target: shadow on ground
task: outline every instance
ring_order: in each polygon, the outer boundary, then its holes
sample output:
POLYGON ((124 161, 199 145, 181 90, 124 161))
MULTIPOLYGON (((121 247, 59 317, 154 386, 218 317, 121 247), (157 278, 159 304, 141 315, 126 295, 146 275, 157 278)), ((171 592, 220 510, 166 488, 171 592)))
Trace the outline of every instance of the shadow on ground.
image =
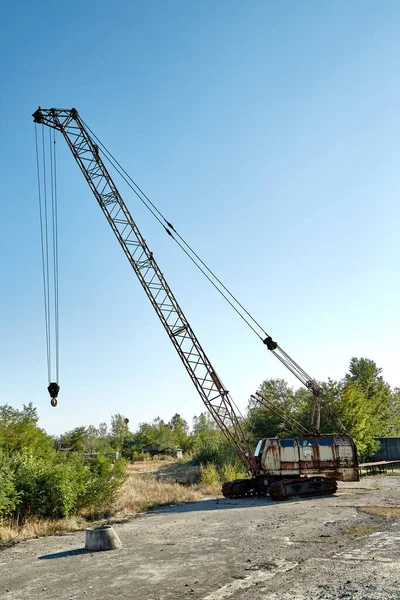
POLYGON ((254 498, 233 499, 217 498, 207 499, 194 502, 187 502, 176 505, 161 506, 152 510, 149 514, 156 513, 181 513, 201 511, 208 511, 223 510, 233 508, 245 508, 261 506, 273 505, 277 503, 266 497, 258 497, 254 498))
POLYGON ((234 508, 251 508, 265 506, 270 506, 271 508, 276 505, 297 503, 304 502, 308 503, 323 498, 329 498, 333 497, 323 495, 319 496, 315 495, 316 496, 302 497, 295 496, 283 501, 274 501, 267 497, 253 497, 238 499, 216 498, 207 498, 203 500, 194 502, 187 502, 182 504, 161 506, 150 511, 146 514, 175 513, 180 513, 222 510, 234 508))
POLYGON ((46 560, 51 559, 66 558, 70 556, 85 554, 91 554, 91 552, 83 548, 79 548, 77 549, 69 550, 51 554, 39 556, 37 560, 46 560))

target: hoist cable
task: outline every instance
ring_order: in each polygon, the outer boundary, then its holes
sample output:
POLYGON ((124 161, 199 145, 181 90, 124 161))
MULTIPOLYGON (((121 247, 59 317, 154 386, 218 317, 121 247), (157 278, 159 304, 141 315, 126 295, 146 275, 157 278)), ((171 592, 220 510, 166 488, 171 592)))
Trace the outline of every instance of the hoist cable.
POLYGON ((55 380, 59 381, 59 283, 58 260, 58 214, 57 191, 57 171, 55 139, 55 133, 49 128, 48 148, 45 139, 44 128, 42 127, 41 145, 38 141, 37 127, 35 127, 36 162, 37 170, 41 246, 45 323, 48 380, 50 385, 52 378, 52 357, 55 358, 55 380), (55 356, 52 356, 54 342, 55 356), (46 151, 48 151, 49 157, 47 160, 46 151))
POLYGON ((245 313, 254 324, 267 336, 267 332, 221 281, 215 274, 178 232, 174 227, 164 216, 154 203, 148 197, 136 183, 118 161, 96 135, 85 122, 81 119, 82 122, 96 141, 102 148, 108 160, 140 200, 178 245, 212 284, 215 288, 261 340, 264 339, 226 296, 217 285, 210 278, 196 261, 196 258, 209 273, 245 313), (181 241, 181 245, 170 230, 172 230, 181 241), (187 249, 183 248, 183 244, 187 249), (190 252, 194 257, 190 256, 190 252))
POLYGON ((49 128, 49 148, 51 172, 51 185, 52 207, 52 222, 53 276, 53 281, 54 289, 53 293, 54 297, 54 330, 55 350, 56 372, 56 381, 59 382, 59 322, 58 299, 58 218, 57 195, 57 182, 56 159, 56 152, 55 131, 49 128))
POLYGON ((109 163, 115 168, 118 173, 136 195, 144 204, 155 218, 172 238, 186 255, 217 291, 228 303, 239 316, 254 332, 261 340, 263 339, 258 332, 229 299, 220 289, 212 279, 183 246, 174 236, 169 229, 167 229, 161 220, 146 204, 124 175, 118 169, 106 155, 105 157, 109 163))
MULTIPOLYGON (((49 321, 48 316, 49 312, 47 286, 46 269, 45 248, 45 241, 43 220, 43 212, 44 212, 42 200, 42 195, 41 176, 39 162, 39 151, 37 131, 37 127, 35 124, 35 137, 36 155, 37 175, 38 189, 39 211, 40 224, 41 244, 42 268, 45 317, 46 347, 47 358, 48 380, 50 384, 51 378, 51 369, 50 346, 50 340, 49 321)), ((42 128, 42 134, 43 132, 43 126, 42 128)))
POLYGON ((127 184, 130 188, 144 204, 166 231, 170 237, 172 237, 177 244, 199 270, 206 278, 242 319, 262 341, 263 338, 252 325, 222 291, 205 271, 195 260, 183 246, 174 236, 169 229, 165 227, 165 226, 155 212, 148 206, 146 204, 131 184, 125 175, 121 172, 119 170, 108 156, 104 156, 113 167, 114 167, 121 177, 127 184))
MULTIPOLYGON (((104 156, 139 199, 181 249, 241 318, 264 343, 266 338, 270 337, 263 327, 260 324, 208 266, 165 217, 162 213, 132 178, 113 155, 85 122, 81 119, 82 122, 104 152, 104 156), (243 314, 244 312, 252 322, 253 326, 243 314), (264 334, 262 336, 256 327, 264 334), (233 302, 226 296, 228 295, 233 301, 233 302), (222 291, 225 290, 226 294, 222 291)), ((319 387, 319 384, 313 379, 281 348, 277 346, 276 351, 269 348, 282 364, 288 368, 297 379, 304 385, 309 388, 319 387)))
POLYGON ((42 127, 42 147, 43 169, 43 178, 44 200, 45 246, 46 277, 47 308, 47 313, 48 341, 48 357, 50 376, 51 380, 51 324, 50 301, 50 280, 49 257, 49 246, 48 223, 47 179, 46 158, 44 131, 44 127, 42 127))
MULTIPOLYGON (((154 217, 174 240, 181 249, 221 295, 261 340, 264 339, 251 324, 235 306, 210 277, 183 246, 174 236, 161 220, 156 213, 160 214, 162 216, 160 212, 141 190, 129 175, 85 123, 84 124, 96 140, 102 147, 105 153, 105 157, 108 161, 115 169, 121 177, 154 217), (151 208, 140 195, 138 189, 149 202, 154 209, 151 208)), ((209 268, 205 265, 209 272, 212 273, 209 268)), ((171 229, 176 233, 175 228, 171 229)), ((233 297, 228 290, 226 291, 233 297)))

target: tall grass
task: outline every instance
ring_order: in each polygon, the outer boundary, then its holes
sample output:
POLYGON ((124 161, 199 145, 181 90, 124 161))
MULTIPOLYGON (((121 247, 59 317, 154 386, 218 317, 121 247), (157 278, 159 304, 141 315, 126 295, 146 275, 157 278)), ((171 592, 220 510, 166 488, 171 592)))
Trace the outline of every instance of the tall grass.
MULTIPOLYGON (((185 464, 175 463, 179 471, 179 480, 183 483, 177 483, 173 480, 168 480, 168 466, 164 463, 158 465, 159 470, 152 473, 148 473, 148 463, 141 463, 144 473, 140 473, 140 463, 126 467, 126 478, 116 497, 114 504, 107 514, 107 522, 141 513, 156 506, 196 501, 201 499, 206 495, 220 495, 220 485, 212 480, 203 485, 194 484, 192 480, 198 480, 198 473, 194 473, 197 468, 191 462, 186 465, 186 482, 185 479, 185 464), (163 478, 163 471, 167 471, 166 478, 163 478)), ((29 538, 85 529, 88 525, 88 518, 94 514, 88 515, 87 510, 82 510, 78 515, 61 519, 51 519, 29 518, 21 525, 17 519, 12 519, 0 525, 0 541, 20 540, 29 538)), ((97 523, 105 522, 98 519, 97 523)))
POLYGON ((198 447, 193 458, 200 466, 201 483, 215 485, 215 484, 246 477, 246 472, 244 466, 238 458, 235 449, 224 437, 208 438, 201 442, 198 447))

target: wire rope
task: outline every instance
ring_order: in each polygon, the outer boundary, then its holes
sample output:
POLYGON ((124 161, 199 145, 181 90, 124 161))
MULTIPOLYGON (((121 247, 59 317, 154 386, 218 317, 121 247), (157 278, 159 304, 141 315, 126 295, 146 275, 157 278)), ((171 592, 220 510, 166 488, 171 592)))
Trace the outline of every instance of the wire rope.
POLYGON ((58 218, 57 195, 57 182, 56 159, 56 150, 55 131, 49 128, 49 150, 51 170, 51 185, 52 207, 52 246, 53 254, 52 258, 53 264, 53 277, 54 315, 54 331, 55 353, 55 359, 56 365, 55 369, 56 381, 59 382, 59 327, 58 284, 59 280, 58 263, 58 218))
POLYGON ((40 143, 38 139, 37 127, 35 124, 35 140, 39 211, 42 269, 45 323, 46 350, 47 360, 48 382, 51 383, 53 367, 55 370, 55 382, 59 381, 59 281, 58 258, 58 217, 56 151, 55 132, 50 129, 48 139, 48 161, 46 157, 46 145, 43 125, 40 143), (55 354, 53 364, 53 345, 55 354))
POLYGON ((47 360, 48 380, 49 384, 51 380, 51 369, 50 346, 50 337, 48 313, 49 313, 47 285, 46 270, 46 260, 45 251, 46 247, 45 242, 43 215, 44 211, 42 197, 42 192, 41 177, 39 161, 39 148, 37 130, 37 125, 35 125, 35 137, 36 155, 37 175, 38 189, 39 211, 40 225, 41 247, 42 267, 43 289, 44 300, 45 322, 46 348, 47 360))
MULTIPOLYGON (((93 138, 102 149, 106 159, 112 166, 153 216, 188 257, 196 267, 208 280, 218 292, 228 303, 255 334, 265 343, 265 336, 269 339, 270 336, 260 324, 208 266, 195 251, 166 218, 158 208, 143 191, 124 168, 86 123, 81 119, 82 122, 93 138), (265 334, 261 336, 260 331, 265 334), (244 316, 247 315, 248 319, 244 316)), ((318 383, 305 372, 282 348, 278 346, 274 349, 270 348, 267 343, 268 347, 283 365, 304 385, 308 388, 313 390, 320 387, 318 383)))
POLYGON ((147 209, 186 255, 217 291, 256 335, 263 341, 278 359, 298 380, 315 394, 322 389, 320 384, 308 375, 306 371, 287 354, 280 346, 276 345, 275 348, 271 348, 268 341, 273 343, 272 339, 263 327, 251 314, 202 259, 190 245, 181 235, 137 184, 114 156, 85 122, 80 119, 93 138, 103 150, 104 156, 147 209))
POLYGON ((172 225, 132 178, 113 155, 85 122, 81 119, 83 123, 93 137, 103 150, 106 158, 144 205, 155 218, 163 227, 167 233, 187 255, 193 263, 237 313, 262 341, 263 337, 249 322, 240 311, 227 297, 218 286, 205 271, 205 269, 224 290, 258 328, 267 336, 269 335, 260 324, 208 266, 172 225), (182 243, 181 244, 171 232, 173 231, 182 243), (203 265, 204 269, 199 265, 203 265))

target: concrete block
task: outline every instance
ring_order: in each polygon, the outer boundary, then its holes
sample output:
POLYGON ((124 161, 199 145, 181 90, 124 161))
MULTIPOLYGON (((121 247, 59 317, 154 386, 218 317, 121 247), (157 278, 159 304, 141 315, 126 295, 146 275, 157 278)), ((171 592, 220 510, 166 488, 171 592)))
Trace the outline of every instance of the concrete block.
POLYGON ((86 534, 85 549, 89 551, 107 551, 121 548, 122 544, 118 536, 112 526, 101 526, 99 527, 90 527, 86 529, 86 534))

